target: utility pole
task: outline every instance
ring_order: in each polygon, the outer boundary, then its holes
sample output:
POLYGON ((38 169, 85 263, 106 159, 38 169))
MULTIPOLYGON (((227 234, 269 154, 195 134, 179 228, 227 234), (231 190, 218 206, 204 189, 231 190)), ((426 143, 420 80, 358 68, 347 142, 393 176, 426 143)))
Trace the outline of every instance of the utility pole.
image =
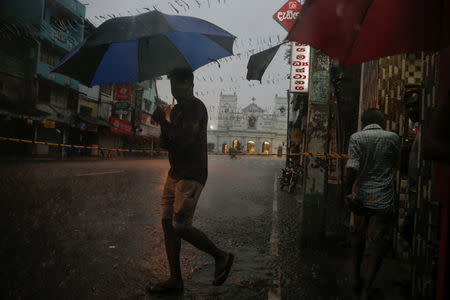
MULTIPOLYGON (((317 50, 312 50, 310 84, 306 139, 305 151, 312 153, 327 153, 328 149, 329 123, 330 74, 330 58, 326 55, 317 50)), ((302 244, 307 245, 317 246, 321 244, 324 237, 326 221, 327 197, 328 165, 327 158, 319 158, 307 157, 306 161, 301 221, 302 223, 302 244)))

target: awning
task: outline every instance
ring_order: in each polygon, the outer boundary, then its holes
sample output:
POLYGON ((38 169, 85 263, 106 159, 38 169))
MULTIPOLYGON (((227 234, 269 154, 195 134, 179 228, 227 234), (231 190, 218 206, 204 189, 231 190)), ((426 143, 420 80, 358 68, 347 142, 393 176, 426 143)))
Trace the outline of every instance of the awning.
POLYGON ((111 125, 107 122, 103 120, 87 115, 82 115, 78 114, 76 117, 81 121, 94 125, 96 125, 106 127, 111 127, 111 125))
POLYGON ((41 104, 36 104, 36 108, 40 111, 45 113, 48 115, 45 119, 54 121, 67 124, 68 125, 72 125, 73 123, 73 113, 69 111, 66 109, 56 107, 50 104, 45 104, 39 103, 41 104))
POLYGON ((49 114, 41 111, 33 107, 31 103, 25 103, 22 101, 15 102, 7 100, 3 98, 4 99, 0 99, 0 115, 12 117, 12 118, 23 119, 42 120, 46 118, 49 114))

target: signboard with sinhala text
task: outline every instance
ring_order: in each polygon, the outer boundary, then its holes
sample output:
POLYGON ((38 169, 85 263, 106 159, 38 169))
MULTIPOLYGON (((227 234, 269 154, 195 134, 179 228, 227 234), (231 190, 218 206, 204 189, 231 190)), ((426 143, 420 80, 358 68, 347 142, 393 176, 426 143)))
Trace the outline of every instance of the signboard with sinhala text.
POLYGON ((290 92, 298 92, 307 93, 309 90, 309 80, 310 50, 310 46, 301 43, 293 42, 291 50, 291 63, 290 86, 290 92))
POLYGON ((116 86, 115 96, 115 100, 122 101, 130 101, 131 99, 131 90, 130 86, 122 85, 120 86, 116 86))
POLYGON ((114 105, 116 110, 125 110, 129 109, 130 105, 130 103, 125 101, 118 101, 117 103, 116 101, 114 105))
POLYGON ((273 16, 274 19, 284 28, 288 31, 291 29, 302 7, 302 6, 298 1, 294 0, 290 0, 284 4, 273 16))

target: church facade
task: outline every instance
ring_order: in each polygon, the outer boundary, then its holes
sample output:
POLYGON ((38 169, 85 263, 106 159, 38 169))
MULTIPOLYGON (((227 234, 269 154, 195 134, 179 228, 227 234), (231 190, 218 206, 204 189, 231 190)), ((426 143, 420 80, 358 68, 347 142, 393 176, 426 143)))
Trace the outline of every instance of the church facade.
POLYGON ((255 103, 255 98, 252 99, 252 103, 242 109, 238 109, 237 104, 237 96, 235 92, 234 94, 221 94, 219 100, 218 123, 217 129, 208 129, 208 151, 215 153, 228 153, 231 148, 235 148, 243 153, 254 154, 273 154, 286 152, 287 122, 287 98, 276 95, 274 101, 274 107, 273 111, 267 112, 255 103))

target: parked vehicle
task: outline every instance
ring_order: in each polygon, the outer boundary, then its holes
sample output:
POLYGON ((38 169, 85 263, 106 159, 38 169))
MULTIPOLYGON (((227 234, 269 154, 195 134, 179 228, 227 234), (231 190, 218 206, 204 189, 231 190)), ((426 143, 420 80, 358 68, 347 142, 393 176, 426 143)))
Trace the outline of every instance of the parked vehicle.
POLYGON ((288 192, 290 193, 294 192, 296 186, 300 177, 301 173, 300 168, 296 167, 286 167, 281 170, 281 173, 278 179, 279 179, 279 184, 280 190, 284 188, 286 185, 288 188, 288 192))

